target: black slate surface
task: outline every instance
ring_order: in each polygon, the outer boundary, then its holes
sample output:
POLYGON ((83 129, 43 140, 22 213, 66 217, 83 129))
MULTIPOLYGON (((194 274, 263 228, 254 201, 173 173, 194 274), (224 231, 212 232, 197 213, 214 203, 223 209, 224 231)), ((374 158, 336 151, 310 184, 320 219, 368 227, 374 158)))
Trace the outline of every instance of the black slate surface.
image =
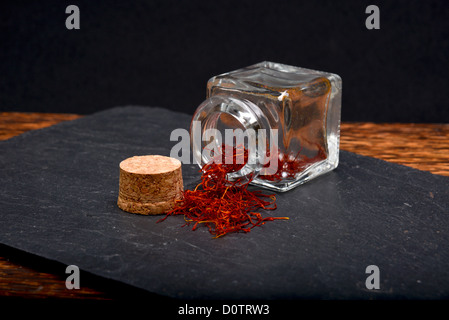
MULTIPOLYGON (((449 297, 449 178, 342 151, 338 169, 289 192, 278 194, 278 210, 265 213, 274 216, 288 216, 291 220, 271 222, 246 234, 233 234, 214 240, 204 227, 194 231, 187 227, 182 228, 183 217, 171 217, 161 223, 155 223, 159 218, 124 213, 116 205, 118 190, 118 163, 127 157, 142 154, 168 154, 175 143, 170 141, 170 132, 176 128, 188 128, 191 116, 159 108, 141 107, 118 107, 80 119, 24 134, 0 143, 0 243, 68 265, 73 264, 90 273, 132 285, 167 297, 203 299, 293 299, 297 298, 340 299, 443 299, 449 297), (368 290, 365 285, 367 265, 377 265, 380 270, 380 290, 368 290)), ((194 185, 199 176, 197 165, 183 165, 184 182, 187 187, 194 185)))

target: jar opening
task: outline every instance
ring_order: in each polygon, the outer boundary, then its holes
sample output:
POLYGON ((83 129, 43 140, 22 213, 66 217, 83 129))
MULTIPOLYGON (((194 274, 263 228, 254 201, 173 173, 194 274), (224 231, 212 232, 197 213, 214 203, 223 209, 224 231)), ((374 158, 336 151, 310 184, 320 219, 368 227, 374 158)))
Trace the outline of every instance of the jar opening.
POLYGON ((259 112, 258 107, 249 101, 220 96, 213 96, 202 103, 194 115, 191 126, 192 149, 195 161, 201 167, 212 161, 229 165, 235 165, 235 171, 228 174, 227 180, 244 184, 255 178, 260 172, 265 161, 267 140, 262 140, 259 134, 261 130, 269 130, 267 119, 259 112))

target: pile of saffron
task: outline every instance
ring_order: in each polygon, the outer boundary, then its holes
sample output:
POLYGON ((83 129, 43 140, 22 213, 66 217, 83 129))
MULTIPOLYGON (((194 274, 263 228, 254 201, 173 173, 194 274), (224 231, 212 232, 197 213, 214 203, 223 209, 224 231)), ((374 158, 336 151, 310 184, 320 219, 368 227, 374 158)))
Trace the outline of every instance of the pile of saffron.
MULTIPOLYGON (((327 158, 326 152, 322 146, 317 144, 318 151, 316 156, 310 158, 306 156, 301 154, 301 149, 296 155, 290 154, 278 153, 278 155, 274 154, 272 161, 278 161, 277 168, 277 172, 270 172, 267 167, 269 167, 270 161, 261 172, 259 179, 270 181, 279 181, 287 179, 295 179, 297 174, 303 171, 311 165, 319 161, 323 160, 327 158)), ((268 157, 269 155, 269 151, 267 151, 268 157)))
MULTIPOLYGON (((179 215, 184 215, 185 225, 193 225, 192 230, 196 230, 201 225, 206 226, 211 234, 216 238, 221 237, 227 234, 237 232, 250 232, 252 228, 263 225, 269 221, 289 219, 286 217, 263 217, 257 209, 272 210, 276 209, 276 198, 274 194, 266 194, 258 190, 251 191, 247 189, 250 181, 243 184, 238 181, 231 182, 227 179, 227 175, 240 169, 244 165, 235 163, 238 161, 227 161, 229 157, 224 157, 220 164, 213 160, 201 169, 201 181, 194 190, 185 190, 183 193, 183 199, 178 201, 178 205, 157 222, 165 220, 168 216, 179 215)), ((241 151, 245 152, 247 150, 236 147, 232 155, 233 159, 236 159, 241 151)))

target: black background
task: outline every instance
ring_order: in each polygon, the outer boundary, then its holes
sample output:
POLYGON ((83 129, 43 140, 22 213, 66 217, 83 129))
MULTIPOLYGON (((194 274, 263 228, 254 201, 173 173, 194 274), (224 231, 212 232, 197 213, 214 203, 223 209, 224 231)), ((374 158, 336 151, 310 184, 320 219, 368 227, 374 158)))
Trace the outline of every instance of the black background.
POLYGON ((233 1, 79 1, 17 1, 7 0, 0 3, 0 111, 61 112, 86 114, 120 105, 138 105, 159 106, 191 114, 205 97, 206 82, 211 76, 266 60, 336 73, 343 78, 342 121, 402 122, 449 122, 448 104, 449 100, 449 2, 442 0, 412 1, 333 1, 329 0, 307 1, 233 1), (81 30, 68 30, 65 26, 66 6, 76 4, 80 10, 81 30), (365 27, 366 7, 375 3, 380 9, 380 30, 369 30, 365 27))

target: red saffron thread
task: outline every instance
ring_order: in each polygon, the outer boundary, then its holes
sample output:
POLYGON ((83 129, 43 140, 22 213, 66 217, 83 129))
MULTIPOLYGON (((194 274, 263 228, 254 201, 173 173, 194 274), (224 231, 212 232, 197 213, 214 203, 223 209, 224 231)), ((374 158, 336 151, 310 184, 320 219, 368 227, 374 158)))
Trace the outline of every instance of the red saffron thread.
MULTIPOLYGON (((326 159, 327 157, 326 153, 324 149, 321 145, 317 144, 318 150, 317 155, 310 158, 305 155, 300 155, 301 149, 296 155, 281 153, 272 155, 274 159, 270 161, 278 161, 277 170, 276 172, 269 172, 268 167, 270 166, 270 162, 262 169, 261 173, 258 178, 261 179, 271 181, 279 181, 285 179, 295 179, 297 174, 303 171, 312 164, 319 161, 326 159)), ((269 149, 267 152, 267 156, 270 156, 269 149)))
MULTIPOLYGON (((201 224, 206 226, 211 234, 216 238, 221 237, 229 233, 236 232, 249 232, 252 228, 263 225, 269 221, 290 219, 287 217, 262 217, 261 213, 255 212, 257 209, 276 210, 276 198, 274 194, 266 194, 258 190, 254 191, 247 190, 250 181, 240 185, 240 181, 230 181, 226 178, 228 173, 234 172, 242 168, 243 164, 237 164, 235 160, 243 155, 245 164, 248 158, 247 150, 241 146, 233 147, 232 155, 225 154, 225 152, 221 152, 222 161, 219 163, 212 161, 204 166, 200 172, 202 172, 201 181, 194 190, 185 190, 183 193, 183 199, 178 201, 177 207, 166 214, 166 216, 157 222, 161 222, 171 215, 184 215, 185 222, 184 226, 193 224, 192 230, 196 230, 201 224), (232 157, 233 162, 228 159, 232 157)), ((224 145, 221 149, 225 150, 224 145)))

